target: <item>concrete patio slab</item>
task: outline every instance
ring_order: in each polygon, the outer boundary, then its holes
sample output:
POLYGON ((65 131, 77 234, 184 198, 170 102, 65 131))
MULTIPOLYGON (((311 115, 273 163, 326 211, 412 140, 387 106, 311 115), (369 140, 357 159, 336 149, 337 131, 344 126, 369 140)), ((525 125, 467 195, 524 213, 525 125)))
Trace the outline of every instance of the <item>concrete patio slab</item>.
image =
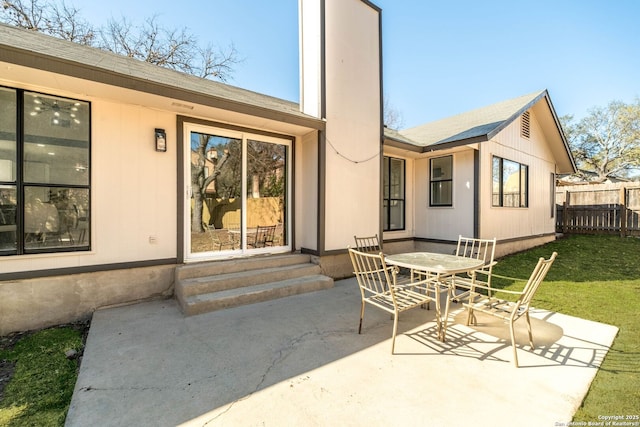
POLYGON ((537 309, 532 314, 535 351, 529 351, 525 328, 518 331, 520 369, 513 366, 507 326, 481 316, 476 327, 464 327, 465 315, 460 305, 453 305, 445 344, 436 340, 433 310, 416 309, 401 315, 395 355, 390 355, 392 322, 388 314, 367 306, 362 335, 357 334, 360 300, 356 279, 339 280, 332 289, 185 318, 172 299, 98 311, 94 315, 78 379, 66 423, 69 427, 93 425, 126 426, 395 426, 418 425, 441 426, 553 426, 569 422, 584 397, 617 332, 615 327, 537 309))

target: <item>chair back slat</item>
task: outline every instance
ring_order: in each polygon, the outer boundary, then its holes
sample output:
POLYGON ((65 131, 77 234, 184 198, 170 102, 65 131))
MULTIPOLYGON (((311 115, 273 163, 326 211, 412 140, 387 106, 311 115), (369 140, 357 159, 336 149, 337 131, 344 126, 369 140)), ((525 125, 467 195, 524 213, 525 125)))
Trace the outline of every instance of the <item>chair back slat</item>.
POLYGON ((483 273, 486 277, 486 285, 491 287, 492 270, 494 263, 495 250, 496 242, 496 238, 490 239, 481 239, 464 237, 460 234, 456 250, 456 255, 465 257, 478 259, 483 261, 483 266, 474 271, 477 273, 483 273))
POLYGON ((368 253, 379 254, 382 250, 377 234, 371 236, 358 237, 354 235, 355 244, 358 251, 368 253))
POLYGON ((386 265, 382 253, 375 254, 362 252, 349 248, 349 252, 359 286, 363 292, 368 292, 376 294, 381 294, 391 288, 392 279, 395 271, 395 267, 386 265))
POLYGON ((460 234, 456 250, 456 255, 464 257, 477 259, 483 261, 486 266, 493 262, 495 253, 496 238, 490 239, 481 239, 464 237, 460 234))
POLYGON ((255 234, 250 242, 248 242, 248 245, 257 248, 262 248, 268 246, 273 246, 276 225, 263 226, 257 225, 255 234))
POLYGON ((552 255, 549 259, 539 258, 538 262, 526 284, 518 301, 518 306, 528 309, 533 298, 536 292, 546 276, 547 273, 551 267, 558 253, 554 251, 552 255))

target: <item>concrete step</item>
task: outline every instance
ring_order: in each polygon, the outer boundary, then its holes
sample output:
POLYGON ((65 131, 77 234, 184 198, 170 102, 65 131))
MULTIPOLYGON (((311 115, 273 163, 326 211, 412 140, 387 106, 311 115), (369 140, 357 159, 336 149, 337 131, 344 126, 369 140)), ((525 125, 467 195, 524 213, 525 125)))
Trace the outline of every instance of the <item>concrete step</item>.
POLYGON ((186 315, 198 314, 219 309, 264 301, 287 296, 329 288, 333 286, 333 279, 321 274, 321 269, 318 265, 311 263, 311 255, 293 254, 273 255, 218 261, 181 266, 176 269, 175 296, 186 315))
POLYGON ((322 269, 317 265, 310 263, 305 263, 258 269, 253 269, 237 272, 185 279, 180 281, 182 296, 189 296, 252 286, 264 283, 276 282, 288 279, 320 274, 322 269))
POLYGON ((310 255, 306 254, 285 254, 281 255, 269 255, 209 262, 197 263, 180 266, 176 269, 176 282, 187 279, 194 278, 212 276, 243 271, 286 266, 287 265, 310 263, 310 255))
POLYGON ((324 275, 316 274, 273 282, 241 287, 185 297, 182 306, 183 312, 187 315, 199 314, 221 309, 256 303, 298 294, 326 289, 333 287, 333 279, 324 275))

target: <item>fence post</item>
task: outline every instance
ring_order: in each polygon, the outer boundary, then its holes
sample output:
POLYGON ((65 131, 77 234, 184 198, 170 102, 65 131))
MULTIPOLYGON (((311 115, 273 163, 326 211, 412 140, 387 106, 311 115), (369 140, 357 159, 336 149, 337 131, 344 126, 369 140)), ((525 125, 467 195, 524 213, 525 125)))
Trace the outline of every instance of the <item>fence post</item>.
POLYGON ((565 200, 563 206, 563 220, 562 231, 565 235, 568 231, 568 208, 570 201, 570 192, 566 190, 565 196, 565 200))
POLYGON ((627 188, 623 186, 620 189, 619 199, 620 217, 620 236, 625 237, 627 233, 627 188))

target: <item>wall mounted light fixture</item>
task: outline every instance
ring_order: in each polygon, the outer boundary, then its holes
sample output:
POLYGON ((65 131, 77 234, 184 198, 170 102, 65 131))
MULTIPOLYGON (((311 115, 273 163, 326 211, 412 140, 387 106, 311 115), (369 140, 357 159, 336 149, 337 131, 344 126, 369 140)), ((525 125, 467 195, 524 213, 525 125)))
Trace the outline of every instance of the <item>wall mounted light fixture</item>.
POLYGON ((156 128, 155 131, 155 137, 156 151, 165 152, 167 151, 166 134, 165 130, 164 129, 156 128))

